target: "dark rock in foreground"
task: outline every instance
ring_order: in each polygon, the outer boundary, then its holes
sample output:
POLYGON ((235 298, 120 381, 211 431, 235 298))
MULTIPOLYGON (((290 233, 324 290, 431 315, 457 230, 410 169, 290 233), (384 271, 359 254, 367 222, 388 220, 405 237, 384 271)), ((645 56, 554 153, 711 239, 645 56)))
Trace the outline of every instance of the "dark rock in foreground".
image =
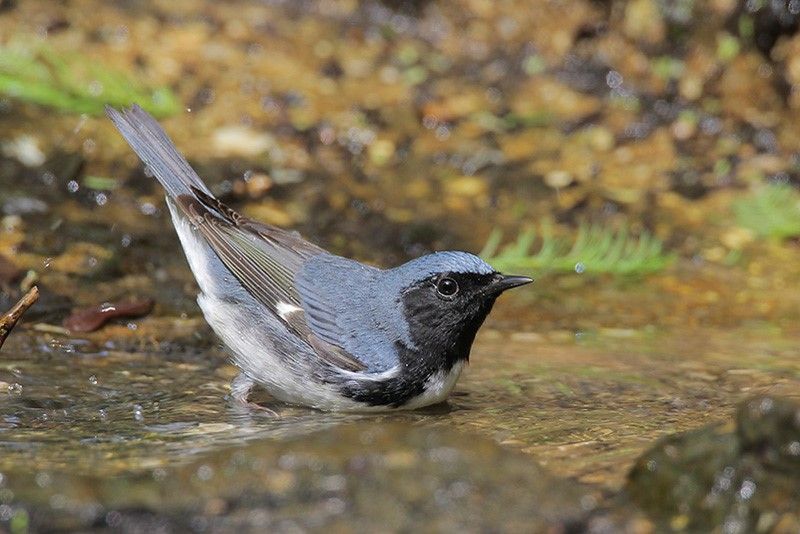
POLYGON ((655 520, 674 530, 736 533, 753 532, 800 532, 800 402, 768 396, 748 400, 739 407, 734 424, 712 426, 665 438, 639 459, 632 471, 626 488, 631 500, 640 506, 655 520))
POLYGON ((344 425, 311 436, 279 442, 264 440, 226 449, 183 465, 112 477, 77 473, 7 473, 4 488, 13 492, 14 500, 6 505, 7 517, 22 517, 33 530, 78 530, 93 529, 135 532, 156 531, 264 532, 321 530, 374 532, 430 530, 437 531, 492 531, 501 526, 505 532, 565 531, 580 524, 580 519, 596 506, 600 495, 588 487, 547 474, 526 455, 508 450, 487 439, 441 429, 422 429, 372 420, 359 424, 344 425))

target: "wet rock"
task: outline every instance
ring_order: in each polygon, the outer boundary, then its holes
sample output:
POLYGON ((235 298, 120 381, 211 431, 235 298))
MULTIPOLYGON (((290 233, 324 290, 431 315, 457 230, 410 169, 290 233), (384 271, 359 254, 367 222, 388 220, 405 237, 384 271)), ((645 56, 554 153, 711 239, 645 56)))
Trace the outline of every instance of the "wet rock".
POLYGON ((667 128, 659 128, 645 139, 619 146, 599 162, 599 180, 603 187, 605 196, 609 199, 625 204, 639 203, 650 192, 665 191, 669 185, 668 173, 675 158, 675 148, 667 128))
POLYGON ((14 498, 6 505, 28 514, 32 527, 76 529, 92 525, 115 528, 160 524, 165 530, 195 530, 198 524, 213 532, 233 532, 239 529, 282 530, 290 523, 299 529, 343 528, 361 531, 391 531, 435 528, 443 531, 500 529, 520 532, 559 531, 575 525, 598 505, 598 494, 574 482, 551 477, 525 455, 502 448, 490 440, 443 429, 422 429, 400 423, 383 423, 373 420, 358 424, 351 424, 293 439, 260 441, 224 449, 181 465, 103 478, 86 472, 41 471, 35 476, 22 467, 5 472, 4 486, 14 498))
POLYGON ((75 242, 69 244, 64 252, 46 264, 45 268, 51 268, 56 271, 61 273, 78 275, 89 277, 97 275, 108 269, 111 265, 115 257, 114 253, 110 250, 95 244, 87 242, 75 242))
POLYGON ((735 227, 723 232, 720 237, 720 241, 728 248, 732 250, 741 250, 746 246, 754 241, 756 237, 753 231, 747 228, 735 227))
POLYGON ((734 424, 712 426, 666 438, 639 459, 632 471, 626 489, 632 500, 643 508, 650 516, 675 530, 742 532, 796 532, 800 524, 800 402, 783 398, 766 396, 746 401, 738 407, 734 424))
POLYGON ((273 181, 268 174, 259 172, 251 172, 245 174, 244 179, 236 180, 232 185, 232 193, 239 197, 247 197, 251 199, 260 199, 268 193, 273 186, 273 181))
POLYGON ((544 182, 550 187, 554 189, 559 189, 569 186, 573 181, 573 176, 569 172, 561 170, 552 170, 544 176, 544 182))
POLYGON ((772 51, 771 56, 774 60, 785 63, 783 72, 786 82, 793 88, 790 92, 788 99, 789 106, 795 110, 800 109, 800 90, 796 89, 800 86, 800 35, 795 35, 790 39, 782 40, 772 51))
POLYGON ((708 48, 701 46, 695 46, 688 53, 684 61, 684 68, 678 84, 678 89, 681 96, 688 101, 695 101, 699 99, 703 96, 705 90, 705 86, 714 76, 718 74, 718 68, 715 57, 708 48))
POLYGON ((430 118, 427 120, 435 119, 442 122, 447 122, 456 120, 484 110, 488 107, 486 96, 481 91, 465 89, 456 93, 444 96, 439 100, 427 103, 423 108, 423 116, 430 118))
POLYGON ((780 121, 780 111, 783 106, 782 100, 775 88, 776 83, 774 70, 758 53, 747 53, 737 56, 724 71, 719 83, 722 107, 729 116, 737 118, 757 128, 767 128, 775 126, 780 121))
POLYGON ((522 85, 510 103, 511 110, 520 121, 527 124, 574 123, 579 122, 598 112, 600 108, 600 102, 597 98, 577 92, 566 85, 550 77, 537 76, 522 85))
POLYGON ((396 148, 394 143, 390 140, 382 139, 376 141, 369 146, 368 152, 370 160, 375 166, 383 166, 390 162, 395 153, 396 148))
POLYGON ((788 0, 778 0, 767 2, 746 2, 742 4, 746 13, 754 19, 753 28, 753 37, 757 47, 767 56, 773 47, 782 35, 791 35, 796 33, 800 22, 800 11, 796 8, 796 3, 788 0))
POLYGON ((22 270, 17 267, 13 262, 0 254, 0 288, 7 287, 14 282, 16 282, 22 275, 22 270))
POLYGON ((7 156, 14 158, 27 167, 37 167, 43 164, 46 158, 40 147, 37 139, 29 135, 23 135, 2 144, 2 152, 7 156))
POLYGON ((557 129, 529 129, 521 132, 504 136, 500 140, 500 147, 505 158, 509 161, 513 162, 518 161, 537 160, 560 150, 563 145, 567 140, 557 129))
POLYGON ((271 199, 267 199, 261 203, 245 205, 241 211, 246 216, 256 220, 282 227, 291 227, 298 221, 287 211, 285 206, 283 206, 271 199))
POLYGON ((113 319, 120 318, 134 318, 143 316, 149 314, 152 310, 154 305, 154 301, 150 299, 113 303, 106 303, 93 307, 76 310, 68 317, 64 320, 63 324, 65 328, 72 332, 92 332, 101 328, 104 324, 113 319))
POLYGON ((9 216, 46 213, 49 209, 48 205, 44 201, 30 197, 15 197, 3 202, 2 209, 3 214, 9 216))
POLYGON ((632 39, 651 45, 658 44, 665 38, 666 32, 666 28, 657 0, 633 0, 626 5, 624 18, 623 29, 625 35, 632 39))
POLYGON ((445 182, 444 186, 448 195, 458 196, 471 198, 486 195, 488 188, 488 184, 486 180, 480 177, 474 176, 459 176, 445 182))
POLYGON ((212 142, 217 155, 221 157, 252 157, 259 156, 275 144, 271 135, 246 126, 238 125, 232 125, 219 128, 213 134, 212 142))

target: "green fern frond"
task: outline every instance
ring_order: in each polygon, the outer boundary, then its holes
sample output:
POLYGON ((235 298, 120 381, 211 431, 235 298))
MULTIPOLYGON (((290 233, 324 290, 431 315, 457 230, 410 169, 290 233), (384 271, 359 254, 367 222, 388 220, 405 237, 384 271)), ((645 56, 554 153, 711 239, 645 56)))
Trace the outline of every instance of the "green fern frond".
POLYGON ((0 47, 0 93, 9 97, 57 109, 65 112, 98 115, 103 113, 105 104, 120 107, 137 103, 150 112, 159 117, 175 114, 180 108, 177 98, 168 88, 148 89, 123 74, 109 69, 79 54, 58 52, 44 46, 30 47, 5 45, 0 47))
POLYGON ((561 272, 574 272, 592 274, 643 275, 661 271, 672 263, 674 256, 664 252, 662 242, 647 232, 642 232, 638 237, 630 235, 626 227, 617 231, 596 225, 581 225, 571 246, 568 241, 553 236, 552 226, 546 222, 541 224, 540 248, 533 253, 533 246, 536 241, 536 229, 532 226, 524 229, 515 241, 501 249, 502 233, 495 228, 480 254, 485 260, 500 271, 520 273, 561 272))
POLYGON ((733 205, 734 214, 739 225, 752 231, 761 236, 776 239, 783 239, 800 236, 800 193, 788 184, 772 184, 764 187, 751 196, 736 201, 733 205))

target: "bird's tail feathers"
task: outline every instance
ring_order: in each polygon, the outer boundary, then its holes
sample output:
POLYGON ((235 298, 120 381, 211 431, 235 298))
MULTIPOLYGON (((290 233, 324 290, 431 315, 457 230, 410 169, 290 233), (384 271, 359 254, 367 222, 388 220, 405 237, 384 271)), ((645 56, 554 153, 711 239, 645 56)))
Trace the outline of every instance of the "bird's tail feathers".
POLYGON ((106 114, 142 161, 150 170, 165 189, 169 197, 176 198, 182 195, 195 195, 195 189, 213 198, 212 194, 186 160, 179 152, 167 134, 155 119, 138 105, 134 104, 130 109, 118 110, 106 105, 106 114))

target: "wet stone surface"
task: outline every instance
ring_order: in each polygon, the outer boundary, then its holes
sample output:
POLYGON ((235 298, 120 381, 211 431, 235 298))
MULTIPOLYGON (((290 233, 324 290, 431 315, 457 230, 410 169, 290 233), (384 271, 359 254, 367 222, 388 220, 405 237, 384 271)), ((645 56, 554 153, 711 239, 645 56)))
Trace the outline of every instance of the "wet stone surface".
POLYGON ((27 503, 24 507, 12 506, 14 515, 27 511, 32 528, 63 528, 109 527, 123 531, 151 529, 234 532, 241 528, 277 531, 336 528, 376 531, 413 529, 423 525, 436 530, 490 530, 501 523, 510 531, 521 532, 577 524, 598 504, 598 492, 569 481, 554 479, 524 455, 511 453, 489 440, 453 431, 410 428, 396 422, 367 420, 357 423, 318 422, 306 428, 307 435, 288 436, 281 440, 264 440, 225 449, 179 465, 145 469, 112 477, 40 469, 32 480, 28 472, 6 471, 1 491, 14 491, 15 502, 27 503))
POLYGON ((797 532, 800 528, 800 403, 770 396, 753 398, 739 406, 734 423, 704 428, 664 439, 637 461, 625 489, 632 499, 655 518, 677 530, 708 531, 722 527, 725 532, 797 532))

